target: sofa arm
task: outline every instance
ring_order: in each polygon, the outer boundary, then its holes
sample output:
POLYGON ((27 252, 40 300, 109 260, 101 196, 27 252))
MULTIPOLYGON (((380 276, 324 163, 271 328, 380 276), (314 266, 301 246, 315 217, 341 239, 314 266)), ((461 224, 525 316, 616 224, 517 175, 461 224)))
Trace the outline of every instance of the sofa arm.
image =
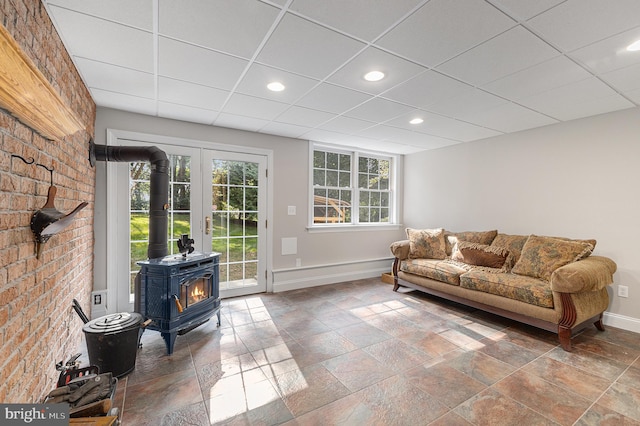
POLYGON ((390 247, 391 252, 397 259, 402 260, 409 258, 410 248, 410 244, 409 240, 400 240, 402 241, 397 241, 391 244, 390 247))
POLYGON ((550 279, 551 289, 556 292, 573 293, 595 291, 605 288, 613 282, 613 275, 617 268, 616 262, 608 258, 600 256, 590 256, 582 260, 568 264, 559 268, 553 272, 550 279))

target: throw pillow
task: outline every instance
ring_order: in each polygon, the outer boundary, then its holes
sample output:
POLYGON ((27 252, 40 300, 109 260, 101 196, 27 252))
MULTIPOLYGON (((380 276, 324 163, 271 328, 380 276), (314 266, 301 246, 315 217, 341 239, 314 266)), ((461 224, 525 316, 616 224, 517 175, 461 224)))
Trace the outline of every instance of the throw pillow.
POLYGON ((409 258, 420 258, 443 259, 446 257, 445 246, 444 231, 442 228, 434 229, 425 229, 419 230, 407 228, 406 231, 410 244, 410 249, 409 258))
POLYGON ((591 254, 593 247, 591 244, 583 242, 562 240, 554 238, 531 235, 527 240, 523 248, 519 259, 512 269, 513 273, 542 279, 548 281, 555 270, 562 266, 584 258, 591 254))
POLYGON ((473 243, 464 241, 457 242, 457 249, 452 257, 453 260, 471 265, 493 268, 502 268, 509 254, 509 251, 500 247, 491 246, 484 244, 473 243))
POLYGON ((445 237, 446 245, 446 252, 448 255, 452 255, 457 241, 464 241, 488 245, 492 243, 498 232, 497 230, 492 230, 490 231, 477 231, 451 232, 447 232, 445 237))

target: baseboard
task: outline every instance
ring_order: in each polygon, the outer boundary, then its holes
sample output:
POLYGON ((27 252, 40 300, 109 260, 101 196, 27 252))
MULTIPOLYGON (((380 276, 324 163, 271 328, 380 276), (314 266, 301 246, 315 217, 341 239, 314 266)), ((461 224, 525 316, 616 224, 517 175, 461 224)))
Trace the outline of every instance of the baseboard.
POLYGON ((604 324, 629 331, 640 333, 640 319, 607 312, 604 312, 603 319, 604 324))
POLYGON ((382 273, 388 273, 391 268, 392 257, 387 259, 379 259, 355 261, 336 264, 322 265, 276 270, 273 271, 273 292, 279 292, 300 289, 342 282, 376 277, 380 278, 382 273))

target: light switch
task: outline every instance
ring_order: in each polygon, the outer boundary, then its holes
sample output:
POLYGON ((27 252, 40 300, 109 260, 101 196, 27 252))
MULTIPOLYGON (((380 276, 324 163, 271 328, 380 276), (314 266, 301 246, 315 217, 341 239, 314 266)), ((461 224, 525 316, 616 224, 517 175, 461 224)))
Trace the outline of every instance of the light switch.
POLYGON ((296 206, 288 206, 288 215, 296 215, 296 206))

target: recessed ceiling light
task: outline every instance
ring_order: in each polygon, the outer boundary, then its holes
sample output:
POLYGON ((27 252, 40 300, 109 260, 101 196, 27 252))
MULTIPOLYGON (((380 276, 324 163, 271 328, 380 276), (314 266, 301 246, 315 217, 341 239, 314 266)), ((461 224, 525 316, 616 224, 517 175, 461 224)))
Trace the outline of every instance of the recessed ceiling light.
POLYGON ((421 118, 415 118, 409 121, 410 124, 419 124, 423 123, 424 120, 421 118))
POLYGON ((285 87, 282 83, 278 82, 272 82, 267 85, 267 87, 268 89, 275 92, 283 91, 285 88, 285 87))
POLYGON ((368 81, 374 82, 382 79, 386 76, 383 72, 379 71, 371 71, 364 75, 364 79, 368 81))
POLYGON ((629 51, 640 51, 640 40, 638 40, 633 43, 629 45, 626 49, 629 51))

